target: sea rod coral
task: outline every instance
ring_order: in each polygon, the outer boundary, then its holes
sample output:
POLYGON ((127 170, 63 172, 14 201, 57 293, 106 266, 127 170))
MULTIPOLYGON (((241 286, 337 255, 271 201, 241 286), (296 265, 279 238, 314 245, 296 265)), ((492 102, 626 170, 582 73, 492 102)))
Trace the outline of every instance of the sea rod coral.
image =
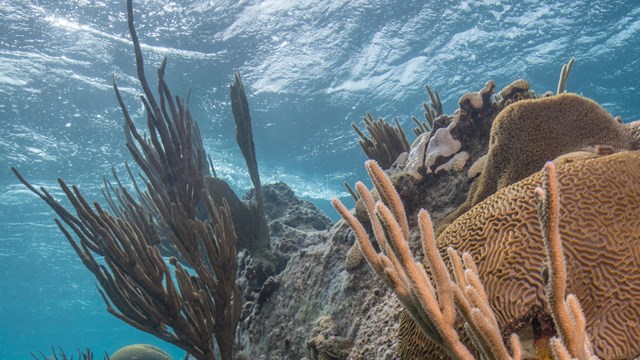
POLYGON ((128 166, 128 171, 135 189, 135 194, 131 193, 114 174, 117 186, 106 180, 104 193, 110 209, 103 208, 99 203, 90 204, 76 186, 68 186, 62 178, 57 181, 73 209, 67 210, 44 188, 37 189, 26 180, 17 169, 11 168, 20 181, 49 205, 60 218, 56 223, 86 267, 94 274, 100 285, 98 289, 110 313, 130 325, 177 346, 199 360, 233 359, 233 347, 243 299, 236 279, 238 266, 236 245, 246 248, 253 255, 261 256, 269 251, 269 230, 266 223, 252 137, 247 100, 238 74, 231 88, 232 104, 238 134, 237 139, 243 151, 255 189, 255 204, 244 204, 226 183, 216 177, 205 152, 197 123, 192 119, 188 101, 173 95, 164 79, 166 58, 158 70, 157 97, 151 90, 146 78, 141 47, 134 26, 132 0, 127 0, 127 20, 134 48, 137 73, 144 94, 141 98, 146 112, 148 132, 146 137, 138 131, 123 101, 114 78, 114 90, 125 119, 126 146, 142 172, 140 176, 146 190, 141 189, 128 166), (167 264, 162 255, 171 255, 167 264))

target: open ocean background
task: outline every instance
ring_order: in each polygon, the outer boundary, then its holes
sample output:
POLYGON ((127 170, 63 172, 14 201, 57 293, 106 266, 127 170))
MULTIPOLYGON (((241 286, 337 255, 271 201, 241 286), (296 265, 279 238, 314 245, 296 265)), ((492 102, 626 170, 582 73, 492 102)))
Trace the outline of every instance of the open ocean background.
MULTIPOLYGON (((142 42, 149 82, 155 83, 155 67, 168 56, 167 79, 175 95, 186 95, 191 88, 191 108, 218 173, 240 193, 251 187, 237 143, 228 97, 228 86, 236 69, 241 72, 252 111, 255 142, 263 182, 285 181, 299 196, 311 200, 337 218, 327 202, 332 196, 347 197, 341 182, 364 179, 363 160, 351 122, 359 123, 367 110, 390 121, 396 115, 413 141, 410 115, 421 117, 425 83, 440 92, 446 113, 452 113, 464 92, 479 91, 490 78, 501 88, 517 78, 527 78, 536 92, 555 91, 561 65, 574 55, 576 60, 566 88, 595 100, 626 122, 640 119, 640 1, 543 1, 281 0, 135 0, 137 32, 142 42)), ((89 199, 98 199, 102 180, 113 165, 122 172, 124 162, 132 160, 123 145, 122 117, 111 87, 111 75, 115 75, 130 110, 141 125, 144 119, 126 22, 124 1, 65 0, 0 0, 0 360, 31 359, 29 352, 51 353, 51 345, 61 346, 68 354, 89 346, 98 356, 132 343, 150 343, 165 349, 178 360, 184 353, 109 316, 90 276, 53 222, 53 212, 19 183, 8 168, 16 165, 31 182, 56 191, 56 177, 79 185, 89 199)))

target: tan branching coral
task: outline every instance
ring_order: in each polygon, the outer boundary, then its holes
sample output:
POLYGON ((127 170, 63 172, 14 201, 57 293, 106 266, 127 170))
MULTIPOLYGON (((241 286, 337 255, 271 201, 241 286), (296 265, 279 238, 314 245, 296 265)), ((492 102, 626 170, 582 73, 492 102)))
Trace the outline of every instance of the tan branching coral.
POLYGON ((572 294, 566 295, 567 274, 562 243, 560 236, 560 204, 556 168, 552 162, 545 164, 544 188, 535 188, 538 211, 547 260, 547 267, 543 268, 543 276, 547 305, 554 321, 558 336, 551 339, 550 343, 553 354, 556 359, 596 359, 589 336, 586 332, 586 321, 577 297, 572 294))
MULTIPOLYGON (((455 326, 456 316, 454 302, 464 304, 463 315, 480 347, 488 350, 496 344, 505 356, 499 358, 510 359, 511 357, 502 343, 500 333, 491 311, 488 307, 484 293, 472 270, 464 272, 461 264, 458 273, 458 282, 454 284, 435 243, 435 238, 429 214, 422 209, 418 218, 425 260, 432 275, 428 275, 423 266, 412 257, 407 241, 409 234, 407 219, 401 201, 390 180, 378 165, 372 161, 367 161, 366 166, 372 180, 382 200, 374 204, 372 195, 361 182, 357 183, 357 189, 365 203, 377 242, 383 252, 377 253, 361 223, 335 198, 332 202, 340 214, 355 232, 358 242, 367 261, 378 275, 386 280, 388 285, 393 289, 418 325, 429 338, 442 347, 447 354, 456 359, 473 359, 473 354, 462 342, 455 326), (473 284, 471 288, 467 288, 467 283, 473 284)), ((516 354, 518 354, 519 344, 517 337, 513 337, 512 342, 516 354)), ((475 266, 470 259, 465 259, 466 268, 475 269, 475 266)), ((459 257, 452 251, 453 255, 460 262, 459 257)))

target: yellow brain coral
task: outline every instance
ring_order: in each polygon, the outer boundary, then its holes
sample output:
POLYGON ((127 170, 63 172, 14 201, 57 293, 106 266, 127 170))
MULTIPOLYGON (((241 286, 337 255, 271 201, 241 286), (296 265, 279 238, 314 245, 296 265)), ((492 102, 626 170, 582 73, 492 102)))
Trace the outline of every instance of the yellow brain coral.
MULTIPOLYGON (((587 321, 587 330, 591 337, 597 355, 605 359, 634 358, 640 354, 640 151, 628 151, 605 156, 563 163, 557 166, 560 195, 560 232, 564 245, 568 274, 567 290, 576 295, 582 305, 587 321)), ((545 307, 542 273, 545 255, 533 192, 535 187, 542 183, 542 172, 537 172, 528 178, 502 189, 474 207, 451 224, 438 238, 437 242, 442 254, 449 245, 461 252, 469 252, 475 261, 500 327, 504 329, 523 319, 533 307, 545 307)), ((405 315, 401 328, 400 350, 404 359, 419 359, 434 358, 435 348, 405 315)))
POLYGON ((609 145, 617 149, 628 149, 630 144, 630 136, 628 128, 619 123, 604 109, 593 101, 575 94, 565 93, 556 96, 519 101, 505 108, 494 120, 490 133, 490 143, 486 161, 479 177, 469 193, 466 202, 445 219, 445 224, 450 223, 469 209, 495 192, 528 176, 541 169, 545 162, 552 160, 561 155, 595 145, 609 145))

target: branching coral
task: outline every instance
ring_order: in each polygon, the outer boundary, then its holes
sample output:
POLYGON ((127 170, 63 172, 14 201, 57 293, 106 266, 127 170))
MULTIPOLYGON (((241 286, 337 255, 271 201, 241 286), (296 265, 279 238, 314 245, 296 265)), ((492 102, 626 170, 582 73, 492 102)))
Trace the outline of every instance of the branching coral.
MULTIPOLYGON (((150 217, 139 208, 134 210, 146 222, 138 223, 115 217, 107 212, 96 202, 93 209, 75 186, 69 188, 63 180, 59 179, 60 186, 72 204, 77 216, 66 210, 44 189, 38 190, 32 186, 14 169, 21 181, 55 210, 67 227, 56 218, 56 223, 85 265, 95 276, 101 286, 100 292, 110 313, 132 326, 154 335, 183 349, 198 359, 216 359, 212 340, 215 335, 222 359, 231 359, 235 330, 240 314, 241 297, 239 289, 235 282, 236 260, 234 227, 227 206, 217 209, 205 192, 211 221, 202 221, 188 218, 187 213, 179 204, 171 203, 170 208, 161 210, 167 215, 161 219, 172 226, 163 227, 189 266, 193 268, 197 275, 191 275, 174 257, 169 260, 175 268, 175 281, 158 248, 159 235, 150 217), (98 258, 103 259, 107 266, 102 265, 98 258)), ((151 190, 149 195, 157 200, 156 207, 166 200, 151 190)))
POLYGON ((463 359, 473 359, 472 354, 460 341, 458 334, 454 329, 455 313, 450 279, 444 263, 437 253, 433 234, 428 213, 421 211, 419 219, 425 254, 432 255, 434 261, 431 265, 431 269, 435 275, 432 282, 422 266, 413 259, 406 240, 409 235, 408 222, 400 199, 389 179, 375 162, 367 161, 367 169, 382 201, 375 203, 372 195, 361 182, 357 183, 356 187, 365 204, 377 242, 383 252, 379 254, 375 250, 363 226, 336 198, 332 203, 354 232, 365 258, 375 272, 386 280, 388 285, 393 289, 421 329, 435 342, 440 345, 453 357, 463 359))
POLYGON ((564 93, 566 90, 566 85, 568 77, 575 59, 572 57, 568 62, 567 64, 563 64, 560 75, 556 94, 558 95, 564 93))
POLYGON ((577 297, 572 294, 566 295, 567 272, 562 243, 560 236, 560 211, 558 187, 556 168, 553 163, 547 163, 545 167, 544 188, 536 187, 535 192, 538 208, 538 216, 540 220, 543 240, 547 257, 547 265, 543 270, 543 277, 545 288, 546 301, 555 324, 558 336, 551 339, 551 348, 555 359, 596 359, 589 337, 586 331, 586 321, 577 297))
POLYGON ((375 120, 371 114, 367 113, 364 119, 366 129, 369 133, 370 137, 366 136, 362 130, 354 123, 351 125, 360 138, 359 142, 362 149, 369 159, 373 159, 377 161, 385 168, 390 168, 401 153, 409 152, 410 147, 404 131, 397 120, 398 119, 394 119, 396 126, 394 127, 382 119, 375 120))
MULTIPOLYGON (((60 347, 57 353, 55 349, 56 348, 52 348, 52 355, 48 356, 41 352, 37 352, 39 356, 33 353, 30 353, 33 358, 37 360, 72 360, 74 359, 73 355, 67 355, 60 347)), ((94 360, 94 355, 90 348, 88 348, 83 351, 79 349, 77 351, 77 360, 94 360)), ((104 360, 109 360, 109 356, 105 354, 104 360)))
MULTIPOLYGON (((236 249, 238 234, 247 242, 257 239, 246 232, 236 230, 234 220, 244 226, 256 224, 256 216, 264 216, 264 211, 251 212, 224 182, 210 176, 206 156, 197 124, 192 120, 188 102, 172 95, 164 79, 166 58, 158 70, 158 98, 153 94, 145 76, 141 48, 134 27, 132 0, 127 2, 128 25, 134 46, 138 76, 145 95, 141 97, 147 116, 147 137, 141 135, 131 118, 114 81, 114 89, 125 119, 126 145, 142 172, 141 178, 146 190, 141 190, 128 167, 129 175, 133 181, 137 198, 127 190, 116 176, 116 186, 107 181, 104 191, 111 213, 97 203, 91 205, 76 186, 69 187, 61 178, 59 184, 72 206, 75 214, 65 208, 44 188, 36 189, 13 167, 14 172, 21 182, 46 202, 61 218, 56 223, 85 265, 95 276, 100 285, 99 289, 109 312, 130 325, 180 347, 199 360, 214 360, 219 352, 221 359, 232 359, 235 333, 240 315, 242 297, 236 281, 237 264, 236 249), (176 256, 169 259, 174 274, 160 252, 161 247, 176 256)), ((240 104, 241 114, 237 115, 238 141, 246 156, 256 193, 260 192, 247 103, 240 80, 238 76, 232 88, 234 111, 240 104)), ((262 234, 267 240, 251 249, 268 249, 268 231, 265 219, 262 234)), ((257 208, 262 208, 260 199, 257 208)))
POLYGON ((433 91, 427 84, 425 88, 430 101, 429 105, 424 101, 422 105, 424 110, 423 116, 424 115, 426 122, 420 121, 417 117, 413 116, 412 120, 417 127, 412 129, 415 135, 419 136, 432 130, 434 125, 435 119, 443 114, 443 108, 439 93, 437 91, 433 91))

